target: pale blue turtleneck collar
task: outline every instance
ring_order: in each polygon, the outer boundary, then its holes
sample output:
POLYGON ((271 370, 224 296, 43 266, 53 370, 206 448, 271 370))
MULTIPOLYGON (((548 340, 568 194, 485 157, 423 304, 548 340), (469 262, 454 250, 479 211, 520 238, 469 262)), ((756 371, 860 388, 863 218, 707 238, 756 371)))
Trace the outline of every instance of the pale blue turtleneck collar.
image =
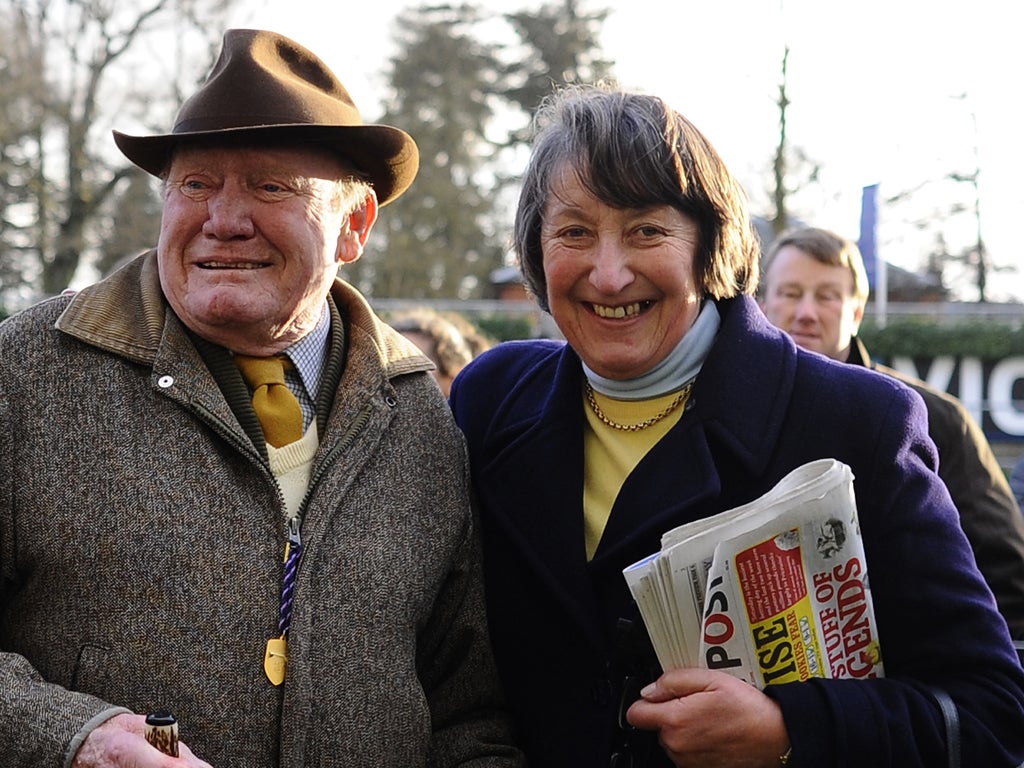
POLYGON ((670 354, 650 371, 634 379, 614 380, 600 376, 583 364, 584 372, 593 389, 602 394, 616 399, 633 401, 654 398, 679 390, 696 377, 711 348, 720 325, 720 316, 713 301, 707 300, 694 323, 670 354))

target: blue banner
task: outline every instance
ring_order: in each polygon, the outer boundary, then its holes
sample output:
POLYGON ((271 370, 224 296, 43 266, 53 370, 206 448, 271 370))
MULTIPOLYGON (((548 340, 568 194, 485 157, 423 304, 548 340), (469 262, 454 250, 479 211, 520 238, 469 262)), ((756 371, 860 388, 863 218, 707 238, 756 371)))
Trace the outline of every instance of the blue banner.
POLYGON ((878 254, 876 237, 878 206, 877 198, 878 184, 863 187, 860 224, 860 236, 857 244, 862 254, 865 263, 870 289, 874 292, 876 288, 878 254))

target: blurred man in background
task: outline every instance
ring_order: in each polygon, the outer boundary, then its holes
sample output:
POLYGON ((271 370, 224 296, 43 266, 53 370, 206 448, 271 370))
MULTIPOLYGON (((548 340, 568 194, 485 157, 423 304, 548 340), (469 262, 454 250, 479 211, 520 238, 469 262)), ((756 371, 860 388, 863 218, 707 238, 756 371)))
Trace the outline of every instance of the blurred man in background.
POLYGON ((978 563, 1015 640, 1024 640, 1024 520, 1005 476, 981 428, 958 399, 919 380, 873 362, 858 334, 870 290, 862 255, 854 243, 828 230, 806 227, 783 232, 770 246, 762 262, 761 307, 770 321, 791 336, 798 345, 841 362, 868 367, 898 379, 918 392, 928 407, 929 432, 939 452, 939 470, 960 513, 961 524, 970 541, 978 563))

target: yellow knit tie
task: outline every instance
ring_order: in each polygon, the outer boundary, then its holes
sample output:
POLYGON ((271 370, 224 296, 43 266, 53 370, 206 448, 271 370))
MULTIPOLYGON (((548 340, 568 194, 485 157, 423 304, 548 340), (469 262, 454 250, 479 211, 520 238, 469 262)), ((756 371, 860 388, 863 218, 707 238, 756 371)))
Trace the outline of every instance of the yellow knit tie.
POLYGON ((244 378, 253 389, 252 405, 264 431, 265 441, 276 448, 300 440, 303 434, 303 418, 299 401, 285 384, 285 369, 293 365, 284 355, 264 358, 235 355, 235 360, 244 378))

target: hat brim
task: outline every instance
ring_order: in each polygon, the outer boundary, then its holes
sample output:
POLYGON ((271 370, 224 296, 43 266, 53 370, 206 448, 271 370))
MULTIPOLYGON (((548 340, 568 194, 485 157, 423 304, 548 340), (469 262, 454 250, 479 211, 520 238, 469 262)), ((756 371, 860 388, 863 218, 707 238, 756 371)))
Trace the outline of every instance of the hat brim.
POLYGON ((122 153, 133 163, 150 174, 158 177, 165 173, 173 151, 178 146, 189 144, 233 144, 289 142, 297 147, 307 144, 316 144, 336 152, 354 165, 357 171, 373 186, 380 206, 393 201, 409 187, 418 172, 419 156, 417 146, 410 136, 400 129, 384 125, 335 126, 311 124, 288 124, 237 128, 146 136, 135 136, 113 131, 114 141, 122 153))

